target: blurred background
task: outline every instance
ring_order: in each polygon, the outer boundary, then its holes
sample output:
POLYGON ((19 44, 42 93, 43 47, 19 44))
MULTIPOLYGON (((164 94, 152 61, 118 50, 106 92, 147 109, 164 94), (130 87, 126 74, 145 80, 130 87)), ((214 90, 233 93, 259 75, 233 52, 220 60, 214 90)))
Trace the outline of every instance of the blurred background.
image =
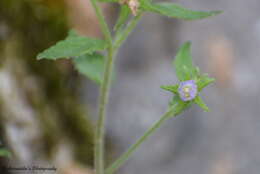
MULTIPOLYGON (((260 53, 260 0, 217 0, 174 0, 186 7, 198 10, 221 10, 225 12, 218 16, 198 21, 188 22, 172 19, 149 13, 145 14, 142 20, 120 51, 116 64, 117 78, 114 82, 109 105, 107 124, 107 160, 109 164, 123 152, 153 124, 166 109, 172 95, 160 89, 160 85, 176 84, 177 80, 171 63, 178 48, 183 42, 190 40, 193 44, 192 49, 194 62, 205 72, 216 78, 216 83, 205 90, 202 95, 211 109, 211 113, 205 113, 199 108, 194 106, 180 116, 169 121, 141 147, 118 173, 123 174, 244 174, 259 174, 260 168, 260 138, 258 134, 260 130, 260 95, 259 91, 260 83, 259 77, 260 73, 259 63, 260 53)), ((12 154, 11 158, 0 157, 0 166, 30 166, 57 167, 59 174, 91 174, 93 163, 93 129, 96 118, 98 87, 90 81, 78 74, 68 60, 60 60, 55 62, 46 60, 36 61, 36 54, 65 37, 70 28, 74 28, 84 35, 101 37, 97 20, 88 0, 0 0, 0 148, 8 148, 12 154)), ((115 22, 118 11, 118 5, 102 4, 105 13, 111 25, 115 22)), ((15 172, 10 170, 0 172, 4 174, 15 172)))

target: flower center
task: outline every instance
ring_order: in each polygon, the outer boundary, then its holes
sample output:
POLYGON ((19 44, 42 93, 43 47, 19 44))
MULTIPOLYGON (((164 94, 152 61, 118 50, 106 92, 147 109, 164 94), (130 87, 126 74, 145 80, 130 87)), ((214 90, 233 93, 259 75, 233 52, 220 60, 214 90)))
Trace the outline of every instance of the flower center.
POLYGON ((189 86, 185 86, 183 89, 183 90, 185 97, 190 97, 190 95, 191 87, 189 86))
POLYGON ((184 81, 180 83, 178 90, 180 96, 183 101, 189 101, 195 98, 197 94, 197 86, 194 80, 187 80, 189 81, 184 81))

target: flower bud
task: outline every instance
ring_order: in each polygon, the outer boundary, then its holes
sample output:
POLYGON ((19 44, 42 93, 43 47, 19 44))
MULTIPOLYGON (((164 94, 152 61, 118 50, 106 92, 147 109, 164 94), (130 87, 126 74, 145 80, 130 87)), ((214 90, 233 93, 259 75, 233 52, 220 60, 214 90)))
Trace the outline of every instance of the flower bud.
POLYGON ((137 16, 138 10, 140 5, 139 0, 120 0, 119 3, 122 4, 127 4, 131 11, 134 16, 137 16))

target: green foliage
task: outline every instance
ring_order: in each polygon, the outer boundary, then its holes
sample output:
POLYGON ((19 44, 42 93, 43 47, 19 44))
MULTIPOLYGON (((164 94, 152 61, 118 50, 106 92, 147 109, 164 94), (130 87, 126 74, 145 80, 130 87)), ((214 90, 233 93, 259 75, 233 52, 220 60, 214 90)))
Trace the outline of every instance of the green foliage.
POLYGON ((171 86, 161 86, 162 89, 172 92, 175 94, 178 94, 178 91, 179 85, 175 85, 171 86))
POLYGON ((174 114, 170 116, 173 117, 171 116, 176 116, 178 115, 185 110, 190 107, 191 103, 192 102, 186 102, 182 101, 180 97, 178 96, 180 95, 175 95, 169 103, 169 107, 171 107, 175 105, 175 107, 174 114))
POLYGON ((114 27, 115 32, 116 31, 119 30, 121 30, 122 26, 124 26, 124 25, 128 19, 131 13, 131 12, 130 8, 126 5, 121 5, 120 7, 120 11, 119 16, 117 22, 114 27))
MULTIPOLYGON (((153 3, 152 0, 140 0, 140 8, 142 11, 146 11, 160 14, 164 16, 181 19, 186 20, 197 20, 213 16, 220 14, 223 11, 199 11, 191 10, 181 6, 181 5, 169 2, 167 2, 153 3)), ((124 21, 120 19, 122 19, 129 15, 129 14, 126 13, 126 11, 122 10, 126 5, 121 5, 121 10, 126 14, 122 14, 122 18, 118 18, 122 21, 124 21)), ((114 3, 119 2, 119 0, 98 0, 99 2, 114 3)), ((121 12, 120 15, 121 17, 121 12)))
POLYGON ((46 50, 39 54, 38 53, 37 59, 42 59, 44 58, 54 60, 61 58, 67 58, 81 56, 85 54, 90 54, 96 51, 104 50, 106 47, 106 42, 102 40, 92 38, 88 37, 79 36, 74 32, 70 32, 70 33, 66 39, 62 41, 60 41, 55 45, 46 50))
MULTIPOLYGON (((101 29, 105 37, 106 41, 86 37, 78 36, 75 32, 71 32, 67 38, 42 53, 39 54, 37 58, 40 59, 45 58, 55 60, 59 58, 65 58, 74 57, 73 61, 76 68, 79 72, 98 83, 102 85, 100 89, 101 94, 99 106, 99 116, 97 124, 97 133, 95 138, 96 146, 95 150, 96 166, 95 170, 97 174, 104 173, 104 141, 104 125, 106 112, 105 112, 108 100, 113 71, 114 59, 119 48, 123 42, 136 25, 141 16, 143 11, 154 12, 169 17, 187 20, 192 20, 201 19, 219 14, 221 11, 210 11, 206 12, 189 10, 179 5, 172 3, 152 3, 151 0, 143 0, 123 2, 128 5, 121 5, 118 19, 114 28, 115 34, 111 33, 99 6, 98 6, 96 1, 103 2, 119 2, 119 0, 91 0, 93 6, 99 21, 101 29), (104 57, 96 52, 106 49, 107 55, 106 65, 104 65, 104 57), (130 17, 131 12, 129 8, 130 7, 132 11, 139 10, 137 15, 131 19, 128 18, 130 17), (102 82, 102 76, 104 72, 104 82, 102 82), (129 25, 125 24, 129 19, 129 25)), ((173 116, 176 116, 182 112, 194 103, 198 105, 206 111, 210 110, 209 109, 198 94, 196 90, 200 91, 215 80, 205 75, 201 74, 198 68, 193 65, 190 48, 192 43, 187 42, 180 48, 174 61, 175 70, 181 85, 163 86, 160 88, 173 92, 174 96, 170 103, 170 106, 167 112, 163 115, 161 119, 157 122, 125 153, 108 168, 107 174, 112 174, 123 162, 127 160, 140 144, 158 128, 159 128, 163 121, 173 116), (187 83, 188 85, 183 88, 187 83)))
POLYGON ((73 62, 77 70, 82 74, 94 81, 98 84, 101 84, 103 78, 104 66, 104 56, 100 54, 96 53, 92 53, 94 54, 86 54, 77 58, 73 59, 73 62))
POLYGON ((4 148, 0 148, 0 157, 6 157, 11 158, 12 154, 11 156, 11 152, 4 148))
POLYGON ((194 102, 204 110, 204 111, 209 112, 210 110, 209 109, 200 96, 197 96, 194 100, 194 102))
POLYGON ((188 80, 195 76, 196 75, 195 72, 196 72, 195 69, 196 69, 193 65, 192 61, 191 50, 190 51, 191 43, 189 42, 187 42, 183 44, 179 50, 173 63, 174 65, 176 74, 179 80, 184 81, 184 80, 188 80))
POLYGON ((173 96, 169 103, 169 106, 175 105, 179 103, 182 103, 183 102, 180 98, 178 94, 177 94, 173 96))
POLYGON ((198 79, 197 83, 198 87, 198 90, 199 92, 204 88, 215 81, 215 79, 214 78, 210 78, 207 74, 205 74, 201 75, 198 79))
POLYGON ((64 40, 59 42, 55 45, 44 51, 37 56, 38 59, 42 59, 44 58, 54 60, 61 58, 73 58, 73 62, 75 66, 76 69, 82 74, 94 81, 98 84, 101 84, 103 72, 104 72, 104 57, 100 54, 96 53, 96 51, 104 50, 106 48, 106 44, 105 41, 87 37, 80 36, 73 30, 71 30, 68 35, 68 37, 64 40))
MULTIPOLYGON (((201 74, 199 68, 194 66, 192 62, 191 49, 191 43, 189 42, 185 42, 181 47, 178 51, 178 52, 174 61, 173 62, 177 76, 180 81, 195 80, 197 87, 199 92, 204 88, 214 81, 214 79, 209 77, 207 74, 201 74)), ((182 103, 186 103, 189 105, 184 105, 186 106, 181 108, 185 110, 190 104, 195 103, 199 106, 205 111, 209 112, 209 109, 204 102, 201 97, 197 94, 197 95, 193 100, 184 102, 179 96, 179 91, 178 93, 179 84, 175 85, 161 86, 162 89, 172 92, 175 96, 173 98, 170 102, 170 106, 175 104, 178 103, 182 105, 182 103)))
POLYGON ((142 1, 141 6, 143 10, 153 12, 158 13, 165 16, 170 17, 187 20, 194 20, 206 18, 212 16, 214 16, 220 13, 222 12, 220 11, 211 11, 207 12, 201 11, 195 11, 187 9, 179 5, 172 3, 165 2, 161 3, 150 3, 147 1, 142 1))

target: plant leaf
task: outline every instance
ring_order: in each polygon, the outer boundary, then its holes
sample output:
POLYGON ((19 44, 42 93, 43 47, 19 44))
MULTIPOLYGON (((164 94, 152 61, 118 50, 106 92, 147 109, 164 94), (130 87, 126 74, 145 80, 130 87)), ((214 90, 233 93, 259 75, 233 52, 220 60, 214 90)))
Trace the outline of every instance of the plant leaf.
POLYGON ((0 148, 0 157, 6 157, 10 158, 11 156, 11 152, 4 148, 0 148))
POLYGON ((179 50, 173 63, 175 67, 176 74, 179 80, 182 81, 188 80, 196 76, 196 69, 193 65, 192 60, 190 46, 191 48, 191 43, 189 42, 187 42, 183 44, 179 50))
POLYGON ((194 100, 194 102, 204 110, 204 111, 209 112, 210 110, 209 109, 200 96, 197 96, 194 100))
POLYGON ((214 78, 210 78, 207 74, 203 74, 205 75, 200 76, 198 82, 197 83, 199 93, 203 88, 204 88, 215 81, 215 79, 214 78))
POLYGON ((131 13, 131 12, 130 8, 126 5, 120 5, 120 10, 118 19, 116 24, 115 25, 114 29, 115 31, 121 28, 125 23, 129 17, 131 13))
POLYGON ((221 11, 207 11, 209 12, 201 11, 196 11, 187 9, 181 6, 174 3, 162 2, 164 3, 149 3, 145 1, 142 2, 144 3, 141 3, 142 8, 146 11, 148 11, 158 13, 165 16, 182 19, 187 20, 194 20, 206 18, 212 16, 214 16, 221 13, 221 11))
POLYGON ((73 62, 75 67, 78 71, 79 72, 95 82, 100 85, 102 82, 104 70, 105 59, 104 59, 103 55, 96 53, 92 53, 94 54, 87 54, 73 59, 73 62))
POLYGON ((161 86, 162 89, 172 92, 175 94, 178 94, 178 91, 179 85, 173 85, 169 86, 161 86))
POLYGON ((67 58, 80 56, 86 54, 92 53, 96 51, 102 50, 106 48, 106 44, 105 41, 97 39, 81 36, 79 36, 74 30, 70 31, 68 37, 64 40, 60 41, 53 46, 39 54, 38 53, 37 59, 41 59, 45 58, 48 59, 55 60, 59 58, 67 58))
POLYGON ((77 37, 78 35, 76 30, 72 29, 68 32, 68 36, 73 37, 77 37))

